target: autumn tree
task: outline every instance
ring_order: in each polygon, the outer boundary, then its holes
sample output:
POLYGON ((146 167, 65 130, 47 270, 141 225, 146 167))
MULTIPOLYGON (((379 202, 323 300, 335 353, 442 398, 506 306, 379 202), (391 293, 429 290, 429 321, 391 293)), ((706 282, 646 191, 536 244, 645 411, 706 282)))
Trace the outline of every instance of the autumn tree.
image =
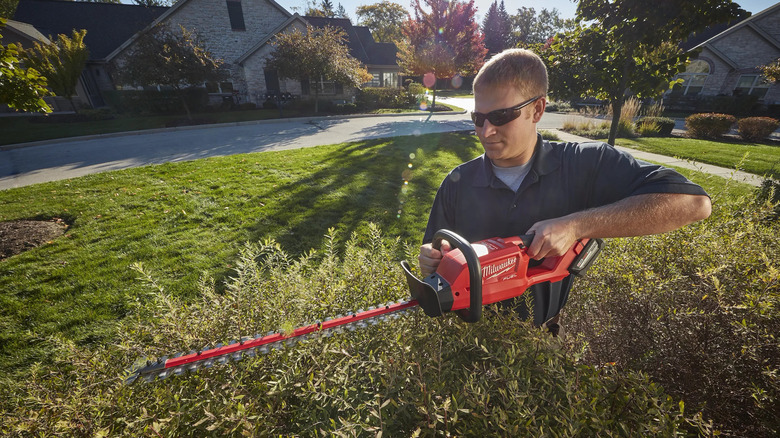
POLYGON ((512 46, 511 35, 512 37, 512 22, 510 17, 505 8, 503 0, 499 3, 495 0, 489 8, 484 18, 482 26, 482 31, 484 35, 484 44, 489 54, 493 54, 498 53, 512 46))
POLYGON ((484 45, 483 38, 475 18, 474 0, 463 2, 456 0, 423 0, 429 10, 424 9, 420 0, 413 0, 414 17, 409 16, 404 29, 407 40, 399 49, 399 64, 406 74, 427 77, 424 81, 425 86, 433 89, 433 110, 435 103, 436 79, 443 78, 452 78, 456 75, 465 76, 475 74, 482 65, 487 51, 484 45))
POLYGON ((129 53, 118 61, 114 69, 117 74, 120 83, 136 86, 158 85, 172 88, 180 98, 188 119, 193 118, 185 97, 185 90, 192 87, 201 86, 207 82, 217 82, 224 78, 226 73, 222 68, 222 60, 214 57, 205 47, 196 33, 181 26, 175 31, 166 25, 160 24, 144 34, 129 48, 129 53))
POLYGON ((305 15, 317 17, 336 18, 349 18, 349 17, 344 6, 340 3, 335 8, 331 0, 321 0, 319 4, 312 0, 308 4, 305 15))
POLYGON ((68 99, 72 108, 76 109, 72 98, 76 94, 77 84, 89 57, 89 52, 83 41, 87 31, 85 29, 79 30, 74 30, 70 38, 63 34, 59 34, 56 39, 49 37, 50 42, 45 44, 34 42, 34 47, 25 53, 25 62, 29 67, 33 68, 46 78, 48 87, 57 95, 68 99))
POLYGON ((404 23, 409 14, 407 10, 402 6, 387 0, 375 4, 359 6, 356 11, 358 19, 358 23, 369 28, 375 41, 380 42, 397 42, 402 41, 404 37, 403 30, 404 23))
MULTIPOLYGON (((51 112, 51 108, 44 102, 43 97, 49 94, 46 88, 46 79, 33 68, 26 68, 23 64, 22 48, 13 43, 6 45, 1 45, 2 35, 0 33, 0 102, 20 111, 39 112, 44 113, 51 112)), ((6 19, 0 18, 0 30, 5 26, 6 19)))
POLYGON ((608 143, 615 144, 618 122, 625 97, 628 93, 641 97, 655 97, 668 87, 673 76, 683 70, 691 54, 678 48, 676 43, 684 40, 690 35, 711 25, 727 21, 744 12, 730 0, 702 0, 695 2, 684 0, 665 0, 657 2, 651 9, 646 0, 580 0, 577 12, 578 19, 590 25, 556 37, 546 56, 550 73, 551 94, 560 98, 575 96, 585 97, 590 96, 610 101, 613 117, 608 143))
POLYGON ((342 30, 330 27, 318 28, 308 25, 305 33, 298 29, 277 35, 272 43, 274 49, 266 64, 266 68, 277 70, 279 77, 303 81, 311 79, 309 83, 314 92, 315 102, 315 112, 318 112, 318 101, 319 95, 322 91, 322 80, 336 81, 344 85, 360 88, 362 84, 371 80, 372 76, 360 62, 349 54, 349 49, 346 44, 347 36, 342 30))
POLYGON ((780 79, 780 58, 771 63, 759 67, 763 74, 770 82, 775 83, 780 79))

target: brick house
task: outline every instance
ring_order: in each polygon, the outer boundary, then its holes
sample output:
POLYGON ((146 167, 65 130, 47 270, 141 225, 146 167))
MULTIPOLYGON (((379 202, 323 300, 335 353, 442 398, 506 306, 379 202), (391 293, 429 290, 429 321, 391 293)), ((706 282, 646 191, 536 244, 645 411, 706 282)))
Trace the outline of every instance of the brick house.
POLYGON ((759 109, 769 109, 775 111, 780 102, 780 84, 771 84, 761 75, 760 66, 768 64, 780 58, 780 2, 731 26, 725 25, 716 33, 689 45, 689 50, 700 50, 698 56, 690 61, 685 72, 676 77, 683 79, 683 83, 666 94, 664 101, 667 108, 697 111, 750 112, 759 109))
MULTIPOLYGON (((395 61, 397 48, 392 44, 375 42, 367 27, 353 26, 349 20, 299 16, 289 12, 273 0, 180 0, 169 7, 147 7, 131 5, 77 2, 56 0, 20 0, 14 19, 30 24, 44 34, 71 33, 72 29, 87 29, 86 42, 91 54, 83 79, 93 85, 92 90, 79 98, 86 104, 95 107, 105 105, 99 92, 115 89, 122 85, 114 83, 108 67, 113 63, 119 64, 142 32, 147 31, 158 23, 166 23, 176 28, 180 25, 197 32, 206 47, 214 56, 222 59, 229 72, 229 79, 219 84, 204 84, 213 100, 220 101, 223 96, 232 96, 240 102, 262 103, 266 94, 270 92, 290 93, 305 98, 309 96, 309 83, 279 78, 275 71, 265 70, 265 62, 272 50, 270 43, 277 34, 298 29, 305 30, 307 23, 317 27, 328 25, 341 28, 347 33, 350 53, 365 65, 375 79, 366 86, 399 86, 400 69, 395 61)), ((356 91, 326 81, 322 97, 336 99, 350 99, 356 91)))

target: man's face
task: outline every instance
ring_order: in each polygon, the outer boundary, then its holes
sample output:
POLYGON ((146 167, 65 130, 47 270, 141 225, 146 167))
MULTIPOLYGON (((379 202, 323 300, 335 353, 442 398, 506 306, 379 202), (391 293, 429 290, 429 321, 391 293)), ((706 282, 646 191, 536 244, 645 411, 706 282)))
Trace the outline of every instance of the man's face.
MULTIPOLYGON (((541 98, 520 109, 519 117, 505 124, 497 126, 486 119, 482 127, 474 125, 476 132, 485 150, 486 154, 496 166, 503 167, 519 166, 529 161, 533 155, 537 139, 536 130, 536 124, 543 114, 546 104, 545 97, 541 98)), ((475 90, 475 112, 487 114, 493 111, 512 107, 536 97, 523 95, 513 86, 502 86, 498 87, 480 87, 475 90)))

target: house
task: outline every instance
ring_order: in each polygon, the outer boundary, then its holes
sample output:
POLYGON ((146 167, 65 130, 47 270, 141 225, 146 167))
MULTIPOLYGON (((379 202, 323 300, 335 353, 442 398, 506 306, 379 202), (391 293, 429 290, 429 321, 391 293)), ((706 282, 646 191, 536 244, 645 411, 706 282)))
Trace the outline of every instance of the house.
POLYGON ((132 5, 46 0, 20 0, 14 17, 15 21, 29 24, 41 34, 54 37, 60 33, 70 37, 74 29, 86 29, 85 43, 89 50, 90 56, 80 81, 74 101, 90 107, 100 107, 105 105, 101 90, 113 89, 113 84, 108 72, 107 57, 114 49, 145 27, 168 8, 164 7, 141 7, 132 5))
MULTIPOLYGON (((298 29, 305 31, 308 24, 318 27, 329 25, 343 29, 347 35, 351 54, 365 65, 374 78, 367 86, 398 86, 400 69, 395 61, 396 45, 375 42, 367 27, 353 26, 349 20, 301 16, 289 12, 273 0, 180 0, 169 7, 147 7, 131 5, 77 2, 54 0, 20 0, 14 19, 30 24, 44 34, 71 33, 72 29, 87 29, 86 43, 92 54, 85 73, 90 84, 95 86, 86 95, 91 106, 105 105, 99 92, 122 87, 111 78, 109 66, 113 63, 120 65, 140 35, 162 22, 176 29, 179 25, 197 32, 207 49, 216 57, 222 59, 229 72, 229 79, 219 84, 204 84, 213 99, 220 102, 222 96, 231 96, 240 102, 262 103, 268 93, 290 93, 297 96, 309 97, 309 83, 279 78, 276 72, 265 69, 265 63, 273 49, 270 43, 277 34, 298 29)), ((325 84, 323 96, 339 99, 350 99, 356 92, 319 78, 325 84)))
POLYGON ((684 81, 666 94, 664 101, 666 108, 695 111, 716 111, 737 114, 769 109, 775 112, 780 104, 780 84, 771 84, 762 74, 760 68, 780 58, 780 2, 731 26, 723 26, 721 31, 703 41, 698 42, 689 50, 700 50, 699 54, 690 62, 685 71, 677 76, 684 81))

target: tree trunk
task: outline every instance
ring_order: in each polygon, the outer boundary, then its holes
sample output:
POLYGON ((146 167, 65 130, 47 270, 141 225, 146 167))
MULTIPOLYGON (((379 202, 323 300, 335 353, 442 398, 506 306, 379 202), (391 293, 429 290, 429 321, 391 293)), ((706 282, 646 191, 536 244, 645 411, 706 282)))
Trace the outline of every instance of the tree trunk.
POLYGON ((613 146, 615 145, 618 130, 619 126, 620 117, 623 104, 622 98, 618 98, 613 100, 612 105, 612 113, 613 113, 610 130, 608 141, 609 144, 613 146))

